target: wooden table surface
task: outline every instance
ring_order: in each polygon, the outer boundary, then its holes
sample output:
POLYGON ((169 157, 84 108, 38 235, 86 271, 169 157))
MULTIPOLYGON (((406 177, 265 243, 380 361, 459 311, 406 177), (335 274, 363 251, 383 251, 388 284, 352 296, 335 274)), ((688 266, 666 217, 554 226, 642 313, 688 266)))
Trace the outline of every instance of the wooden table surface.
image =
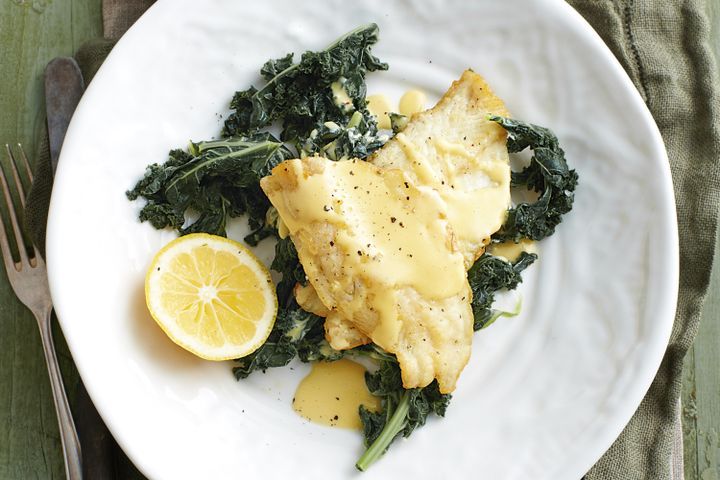
MULTIPOLYGON (((34 156, 34 147, 43 131, 44 105, 42 77, 45 64, 56 56, 71 56, 85 41, 102 35, 101 0, 4 0, 0 10, 0 145, 20 142, 27 146, 32 160, 34 156)), ((65 478, 54 408, 38 332, 34 319, 15 297, 4 275, 0 272, 0 479, 65 478)), ((685 472, 687 480, 720 480, 720 270, 715 269, 710 293, 697 340, 687 357, 683 381, 685 472)), ((71 404, 74 400, 79 379, 61 335, 56 326, 57 346, 71 404)), ((142 478, 120 451, 115 454, 115 469, 121 479, 142 478)), ((8 161, 0 150, 3 162, 8 161)))

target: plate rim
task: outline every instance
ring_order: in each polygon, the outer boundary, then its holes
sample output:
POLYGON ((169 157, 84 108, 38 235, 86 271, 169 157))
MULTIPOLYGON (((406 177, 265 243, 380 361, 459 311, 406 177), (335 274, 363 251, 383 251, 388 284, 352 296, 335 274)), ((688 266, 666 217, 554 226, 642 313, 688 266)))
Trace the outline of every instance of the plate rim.
MULTIPOLYGON (((659 310, 666 313, 653 329, 662 330, 662 335, 655 335, 651 353, 644 355, 643 383, 636 382, 630 392, 630 401, 624 401, 618 409, 612 428, 605 428, 600 442, 610 447, 631 419, 654 380, 669 343, 676 314, 679 285, 679 237, 676 204, 668 155, 660 132, 645 102, 618 60, 586 19, 569 4, 562 0, 541 0, 545 6, 556 10, 557 14, 567 18, 567 26, 573 29, 575 35, 580 35, 593 44, 594 50, 612 66, 614 75, 630 93, 635 109, 641 116, 652 136, 647 143, 652 145, 653 155, 659 162, 663 194, 660 198, 664 199, 663 217, 666 227, 668 258, 665 284, 668 289, 668 295, 662 297, 664 304, 659 310)), ((86 388, 98 411, 119 445, 139 470, 151 479, 161 472, 152 460, 148 461, 142 454, 133 447, 133 440, 124 434, 118 419, 113 417, 111 405, 96 403, 98 386, 91 381, 86 383, 86 388)), ((46 243, 48 274, 51 292, 58 290, 57 284, 63 280, 55 267, 55 259, 61 255, 56 251, 54 239, 60 235, 61 222, 58 218, 57 198, 67 187, 53 189, 48 218, 47 238, 46 243)), ((164 0, 152 5, 118 42, 96 74, 96 78, 103 78, 105 64, 112 62, 115 55, 132 38, 146 34, 148 14, 163 5, 170 4, 170 0, 164 0)), ((597 452, 587 448, 562 468, 586 472, 598 461, 605 451, 597 452)), ((71 123, 66 140, 70 144, 77 142, 80 135, 76 114, 71 123)), ((71 327, 63 312, 56 312, 62 331, 71 327)), ((84 365, 75 363, 84 382, 87 378, 84 365)), ((76 111, 81 115, 87 108, 84 96, 76 111)), ((57 180, 61 184, 69 183, 63 179, 61 160, 57 180)), ((79 346, 69 341, 68 346, 73 357, 79 346)), ((100 82, 91 82, 87 90, 94 89, 100 82)))

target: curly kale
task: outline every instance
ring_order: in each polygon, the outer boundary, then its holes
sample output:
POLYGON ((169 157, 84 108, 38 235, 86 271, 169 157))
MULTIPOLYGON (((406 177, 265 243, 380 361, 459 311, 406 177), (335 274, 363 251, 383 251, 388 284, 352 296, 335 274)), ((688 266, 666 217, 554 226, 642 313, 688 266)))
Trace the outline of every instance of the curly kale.
POLYGON ((517 120, 492 115, 489 119, 501 125, 508 133, 507 149, 511 153, 517 153, 529 147, 533 153, 530 165, 521 171, 512 173, 512 187, 525 186, 529 189, 539 193, 539 199, 533 203, 521 203, 509 210, 506 222, 500 230, 493 235, 493 240, 498 242, 510 240, 517 242, 524 237, 533 240, 540 240, 554 233, 555 228, 562 220, 562 216, 572 209, 574 193, 578 180, 577 172, 568 168, 564 152, 560 147, 557 138, 549 129, 517 120))
POLYGON ((378 25, 370 24, 354 29, 321 52, 304 52, 299 63, 294 63, 292 54, 265 63, 259 72, 266 82, 259 90, 254 87, 236 93, 231 102, 234 111, 225 122, 222 139, 190 144, 188 151, 172 150, 168 162, 149 166, 144 176, 127 195, 132 201, 142 196, 147 202, 140 212, 140 221, 150 221, 155 228, 174 228, 181 234, 204 232, 225 236, 227 219, 247 214, 251 232, 244 240, 251 245, 256 245, 263 239, 277 234, 276 227, 266 221, 270 203, 258 184, 281 160, 319 153, 331 159, 364 158, 382 146, 389 138, 389 134, 379 134, 375 119, 366 108, 365 74, 388 67, 370 52, 378 37, 378 25), (280 141, 264 130, 277 120, 283 127, 280 141))
POLYGON ((334 122, 341 126, 347 124, 353 110, 367 114, 365 97, 366 93, 365 80, 366 73, 378 70, 387 70, 388 66, 372 54, 371 49, 378 39, 378 27, 372 23, 358 28, 346 34, 323 51, 315 52, 304 52, 299 63, 293 63, 292 53, 277 60, 270 60, 261 68, 261 74, 267 83, 259 89, 253 87, 236 93, 230 105, 235 110, 225 122, 224 134, 229 136, 256 131, 278 121, 282 122, 281 139, 300 145, 314 129, 326 122, 334 122), (340 88, 351 101, 351 106, 337 100, 337 91, 333 93, 333 85, 337 81, 336 90, 340 88))
POLYGON ((515 289, 522 280, 520 273, 537 259, 537 255, 523 252, 515 262, 511 263, 501 258, 485 253, 477 260, 468 272, 468 279, 473 295, 471 304, 474 316, 474 331, 488 327, 498 316, 498 311, 492 309, 495 292, 505 289, 510 290, 515 289))
POLYGON ((293 289, 297 283, 305 285, 307 282, 305 273, 303 268, 299 261, 296 249, 290 238, 287 237, 283 239, 279 239, 275 246, 275 256, 271 265, 271 269, 281 274, 282 278, 276 289, 279 304, 281 307, 289 303, 292 296, 293 289))
POLYGON ((225 122, 224 135, 253 132, 266 127, 279 120, 282 125, 281 139, 294 147, 300 157, 318 154, 332 160, 364 158, 387 142, 390 134, 379 134, 375 118, 367 110, 365 77, 368 72, 389 68, 370 52, 378 37, 378 27, 374 23, 354 29, 321 52, 304 52, 299 63, 293 63, 293 54, 265 63, 260 72, 267 83, 259 89, 253 87, 236 93, 231 103, 234 111, 225 122))
POLYGON ((238 136, 220 140, 192 143, 187 153, 181 150, 170 151, 170 159, 163 165, 154 164, 148 167, 144 176, 127 195, 131 201, 141 196, 148 201, 140 213, 140 221, 150 221, 155 228, 173 227, 182 234, 204 232, 224 236, 227 218, 248 214, 253 235, 264 226, 269 202, 260 189, 259 182, 275 165, 293 156, 291 152, 269 133, 256 133, 248 136, 238 136), (198 215, 196 220, 186 224, 186 217, 190 212, 198 215))
POLYGON ((301 151, 301 156, 320 155, 331 160, 340 160, 356 158, 364 159, 376 150, 383 146, 390 138, 388 134, 379 134, 373 117, 364 115, 356 111, 350 118, 347 124, 343 126, 333 122, 326 122, 311 131, 309 137, 305 139, 299 147, 301 151))
POLYGON ((425 424, 428 416, 432 413, 443 417, 451 399, 451 394, 441 394, 436 380, 423 388, 405 389, 402 384, 400 367, 395 357, 374 345, 355 348, 354 353, 372 358, 380 365, 374 373, 366 373, 366 383, 370 392, 381 399, 382 409, 376 413, 361 406, 359 412, 363 426, 364 443, 367 449, 357 462, 356 467, 362 472, 383 455, 393 441, 401 435, 407 437, 417 428, 425 424))
POLYGON ((324 335, 323 318, 303 310, 293 301, 288 307, 279 309, 275 324, 266 342, 252 354, 237 360, 238 365, 232 369, 237 379, 245 378, 257 370, 265 371, 269 368, 285 366, 298 355, 298 350, 305 348, 308 341, 314 344, 320 332, 324 335))

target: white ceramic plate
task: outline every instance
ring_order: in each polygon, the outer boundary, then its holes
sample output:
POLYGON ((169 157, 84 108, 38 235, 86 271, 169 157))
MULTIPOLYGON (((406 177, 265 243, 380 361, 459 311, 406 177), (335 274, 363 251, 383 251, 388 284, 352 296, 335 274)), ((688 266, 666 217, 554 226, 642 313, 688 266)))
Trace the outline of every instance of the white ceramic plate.
MULTIPOLYGON (((120 445, 147 476, 158 479, 237 478, 457 478, 578 480, 607 449, 636 409, 660 363, 672 325, 678 276, 677 230, 668 161, 657 129, 635 89, 607 48, 581 17, 562 1, 327 1, 323 3, 277 0, 262 2, 164 0, 157 3, 120 41, 84 95, 66 138, 52 199, 47 246, 51 288, 61 325, 88 391, 120 445), (299 364, 235 382, 230 363, 206 363, 175 347, 153 323, 144 307, 143 276, 153 254, 174 235, 137 222, 138 203, 127 202, 124 193, 142 174, 147 164, 165 160, 168 149, 217 135, 232 93, 257 81, 257 69, 268 58, 323 47, 344 32, 370 20, 379 24, 382 38, 375 51, 392 69, 370 75, 369 90, 396 96, 408 87, 420 87, 436 99, 467 66, 483 74, 516 117, 554 128, 580 178, 575 207, 554 236, 540 244, 540 261, 525 273, 523 313, 517 318, 503 320, 476 335, 472 359, 462 376, 447 415, 392 446, 390 453, 362 475, 352 468, 362 450, 360 433, 322 427, 304 421, 291 410, 292 393, 307 367, 299 364)), ((258 254, 267 261, 272 245, 264 244, 258 254)), ((242 238, 241 224, 231 234, 242 238)))

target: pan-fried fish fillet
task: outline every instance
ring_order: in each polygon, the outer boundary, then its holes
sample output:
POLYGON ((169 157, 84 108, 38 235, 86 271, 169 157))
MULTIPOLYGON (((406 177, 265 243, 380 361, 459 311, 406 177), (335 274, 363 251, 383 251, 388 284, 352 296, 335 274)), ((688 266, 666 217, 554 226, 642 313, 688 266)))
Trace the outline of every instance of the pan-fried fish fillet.
POLYGON ((309 283, 305 286, 297 284, 294 289, 294 295, 296 300, 302 309, 306 311, 325 318, 324 328, 327 332, 326 337, 334 339, 334 342, 330 345, 336 350, 345 350, 369 343, 372 341, 359 330, 355 326, 352 322, 346 319, 336 310, 330 310, 322 303, 313 285, 309 283))
POLYGON ((433 108, 413 115, 406 128, 371 156, 367 161, 383 168, 397 168, 403 170, 417 186, 429 186, 437 191, 448 206, 448 218, 468 270, 482 253, 492 234, 503 225, 510 202, 510 169, 505 130, 496 123, 487 119, 490 114, 505 116, 509 115, 503 102, 495 95, 482 77, 471 70, 466 70, 433 108))
MULTIPOLYGON (((429 187, 437 191, 448 205, 448 216, 458 247, 464 258, 466 269, 470 268, 489 242, 491 235, 502 226, 510 203, 510 171, 505 129, 487 119, 489 114, 509 116, 504 103, 495 95, 482 77, 469 69, 449 89, 434 108, 414 115, 403 132, 399 133, 367 160, 383 168, 398 168, 404 171, 416 186, 429 187)), ((326 337, 333 348, 341 350, 370 342, 349 322, 335 314, 331 322, 326 322, 326 337)))
POLYGON ((297 284, 294 289, 294 295, 297 302, 302 309, 306 311, 325 318, 324 326, 326 333, 326 338, 334 350, 344 350, 367 344, 372 341, 364 334, 350 321, 346 319, 336 310, 330 310, 323 304, 314 288, 312 284, 309 283, 304 286, 297 284))
POLYGON ((318 157, 285 161, 274 168, 271 175, 261 180, 261 185, 287 227, 309 280, 324 305, 352 323, 355 328, 385 350, 397 354, 405 388, 424 387, 436 378, 443 393, 453 391, 459 375, 469 358, 473 329, 473 320, 470 305, 471 292, 467 280, 462 254, 456 249, 448 222, 446 204, 436 190, 416 187, 400 169, 381 169, 363 161, 334 162, 318 157))

